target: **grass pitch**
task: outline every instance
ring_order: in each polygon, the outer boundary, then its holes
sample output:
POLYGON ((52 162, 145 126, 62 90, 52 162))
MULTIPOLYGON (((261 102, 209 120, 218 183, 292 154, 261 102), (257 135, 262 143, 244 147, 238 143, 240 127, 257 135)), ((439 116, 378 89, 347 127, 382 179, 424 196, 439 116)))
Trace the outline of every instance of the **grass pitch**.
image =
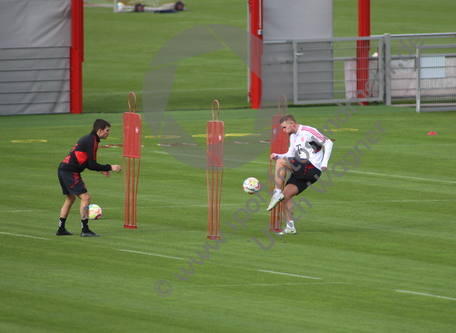
MULTIPOLYGON (((107 180, 96 172, 86 171, 82 174, 94 202, 103 208, 102 219, 90 222, 90 228, 103 236, 96 239, 81 238, 77 206, 72 209, 66 226, 75 236, 56 237, 59 210, 63 201, 56 175, 57 166, 81 135, 88 133, 94 117, 103 117, 112 123, 112 134, 103 144, 122 144, 122 114, 15 116, 2 118, 0 137, 4 178, 0 184, 2 225, 0 231, 2 268, 0 272, 0 328, 6 332, 295 332, 453 332, 456 327, 454 308, 456 303, 455 266, 455 158, 454 129, 455 113, 416 114, 405 109, 394 110, 381 106, 365 106, 331 137, 336 138, 331 163, 341 160, 380 121, 385 132, 375 144, 357 154, 361 164, 341 177, 332 176, 332 186, 325 185, 326 194, 308 189, 302 195, 313 205, 297 223, 298 235, 270 239, 262 232, 271 219, 264 203, 258 210, 253 198, 242 191, 242 180, 252 175, 265 182, 269 166, 267 150, 257 159, 241 167, 224 171, 221 213, 221 227, 226 239, 217 245, 206 239, 207 213, 206 172, 189 167, 176 160, 144 134, 138 195, 138 230, 123 229, 124 193, 123 176, 115 174, 107 180), (157 293, 171 291, 167 298, 157 293), (427 136, 432 129, 438 136, 427 136)), ((336 108, 327 107, 325 117, 298 107, 294 112, 300 122, 322 127, 336 108)), ((251 129, 234 121, 246 110, 222 110, 226 133, 245 133, 251 129)), ((191 135, 204 133, 208 112, 194 112, 184 125, 191 135)), ((99 163, 122 163, 122 148, 99 148, 99 163)), ((147 133, 147 125, 143 123, 143 133, 147 133)))
MULTIPOLYGON (((83 112, 128 112, 127 97, 130 92, 135 92, 139 98, 138 110, 142 110, 141 97, 144 79, 150 64, 156 53, 173 37, 193 27, 214 24, 223 24, 247 30, 247 3, 243 0, 218 1, 204 0, 184 1, 188 11, 170 14, 134 13, 129 12, 114 14, 112 8, 85 8, 84 37, 83 90, 83 112)), ((248 108, 247 66, 228 49, 223 49, 180 61, 173 83, 173 87, 167 108, 169 110, 206 110, 215 97, 225 109, 248 108)), ((386 0, 381 2, 371 1, 371 35, 450 32, 454 32, 454 18, 452 13, 456 12, 456 2, 447 0, 436 0, 432 2, 425 0, 406 0, 400 1, 386 0)), ((358 35, 358 0, 334 0, 334 37, 352 37, 358 35)))
MULTIPOLYGON (((207 213, 206 171, 179 162, 151 137, 147 124, 143 121, 141 166, 138 194, 138 230, 124 229, 124 192, 123 173, 106 179, 96 172, 86 171, 82 175, 94 202, 103 208, 103 216, 89 226, 103 237, 94 239, 81 238, 77 204, 72 210, 66 224, 74 237, 56 237, 59 211, 64 200, 57 179, 57 166, 81 136, 89 133, 94 119, 101 117, 112 123, 111 136, 101 144, 115 147, 98 149, 99 163, 122 164, 122 149, 114 145, 122 143, 122 113, 128 111, 127 98, 129 91, 139 92, 152 57, 173 35, 195 25, 220 23, 246 28, 246 2, 236 1, 193 1, 186 3, 188 11, 175 14, 113 14, 110 8, 85 8, 84 113, 80 115, 5 116, 0 119, 0 151, 2 171, 0 213, 0 332, 11 332, 337 332, 455 332, 456 295, 456 244, 455 112, 416 114, 413 110, 375 105, 360 107, 331 137, 336 139, 330 166, 344 160, 349 170, 341 177, 332 176, 332 186, 325 185, 326 193, 308 189, 299 198, 306 198, 312 206, 296 224, 298 235, 271 239, 262 232, 271 219, 264 202, 257 210, 253 198, 242 191, 242 181, 252 175, 265 182, 269 167, 267 143, 261 156, 224 173, 220 224, 226 240, 217 244, 206 239, 207 213), (354 148, 380 120, 384 132, 376 143, 357 152, 354 148), (349 151, 356 151, 359 167, 350 158, 349 151), (426 135, 433 130, 438 136, 426 135)), ((226 51, 187 60, 176 79, 168 109, 181 126, 202 145, 211 102, 216 98, 222 103, 220 117, 228 134, 251 133, 255 118, 246 101, 246 67, 226 51)), ((454 2, 443 1, 388 1, 372 4, 372 34, 395 33, 446 32, 452 30, 454 2)), ((335 36, 356 36, 357 1, 334 1, 335 36)), ((299 122, 321 128, 333 117, 338 107, 301 108, 289 108, 299 122)), ((236 149, 236 137, 227 137, 226 149, 236 149)), ((343 174, 341 165, 333 171, 343 174)))

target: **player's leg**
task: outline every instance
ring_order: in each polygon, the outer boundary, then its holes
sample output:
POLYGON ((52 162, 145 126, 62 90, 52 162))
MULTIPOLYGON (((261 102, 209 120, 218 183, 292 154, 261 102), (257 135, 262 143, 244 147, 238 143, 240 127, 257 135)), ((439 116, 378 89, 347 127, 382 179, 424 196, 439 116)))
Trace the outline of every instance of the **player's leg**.
POLYGON ((293 172, 288 180, 283 192, 285 197, 283 203, 283 208, 287 226, 280 234, 283 235, 296 234, 296 229, 294 223, 294 219, 293 214, 294 208, 292 198, 302 193, 307 188, 309 183, 306 179, 302 179, 297 177, 296 172, 293 172))
POLYGON ((59 227, 56 233, 57 236, 61 236, 72 235, 72 233, 66 230, 65 224, 71 208, 75 200, 76 196, 71 193, 73 187, 75 183, 74 174, 70 173, 62 172, 59 169, 58 176, 62 191, 62 192, 66 197, 65 201, 61 209, 59 223, 59 227))
POLYGON ((66 199, 61 209, 60 217, 66 219, 68 216, 71 208, 76 199, 76 195, 72 194, 67 194, 66 197, 66 199))
POLYGON ((90 202, 91 198, 89 193, 87 191, 86 193, 78 194, 78 196, 81 201, 80 206, 80 210, 81 220, 83 220, 88 219, 89 215, 89 210, 90 202))
POLYGON ((284 214, 287 221, 292 221, 293 219, 293 204, 291 200, 294 196, 298 194, 298 189, 296 185, 288 183, 283 192, 284 197, 283 204, 284 214))
POLYGON ((76 196, 71 194, 66 194, 66 199, 61 209, 59 223, 59 227, 57 233, 55 234, 59 236, 68 235, 72 235, 72 233, 66 230, 65 224, 71 208, 76 199, 76 196))
POLYGON ((281 190, 287 175, 287 171, 293 171, 291 168, 290 164, 288 163, 286 159, 282 158, 275 160, 275 171, 274 175, 275 189, 279 189, 281 190))
POLYGON ((283 202, 283 210, 285 218, 286 223, 286 227, 283 231, 279 233, 281 235, 296 234, 296 229, 294 224, 293 213, 293 204, 291 200, 292 198, 300 193, 300 189, 296 183, 300 181, 295 179, 292 175, 286 185, 283 192, 284 197, 283 202))
POLYGON ((309 183, 312 184, 318 180, 321 174, 321 170, 317 169, 313 164, 307 161, 302 161, 295 159, 290 159, 293 171, 290 178, 288 179, 287 184, 283 192, 284 198, 284 213, 287 223, 287 227, 280 233, 281 235, 292 234, 296 234, 296 230, 294 226, 293 213, 293 205, 291 201, 292 197, 301 193, 307 188, 309 183))
POLYGON ((282 187, 287 175, 287 171, 292 171, 290 166, 286 159, 281 158, 275 161, 274 188, 273 194, 269 205, 267 211, 272 210, 280 202, 284 199, 284 195, 282 193, 282 187))
POLYGON ((90 202, 91 198, 89 193, 87 192, 82 194, 78 195, 81 201, 80 209, 81 219, 81 226, 82 228, 81 233, 81 237, 99 237, 101 236, 93 232, 89 229, 88 221, 89 217, 89 210, 90 202))

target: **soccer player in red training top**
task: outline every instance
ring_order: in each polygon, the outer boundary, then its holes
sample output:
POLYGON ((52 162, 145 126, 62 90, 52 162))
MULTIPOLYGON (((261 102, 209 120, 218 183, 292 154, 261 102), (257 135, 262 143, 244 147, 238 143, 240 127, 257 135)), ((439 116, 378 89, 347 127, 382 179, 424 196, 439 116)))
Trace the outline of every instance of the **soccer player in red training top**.
POLYGON ((327 168, 333 145, 332 141, 319 132, 316 128, 298 124, 292 115, 285 115, 280 121, 282 129, 290 138, 290 145, 286 154, 278 154, 272 153, 269 158, 275 161, 275 188, 269 205, 267 209, 269 211, 273 209, 279 202, 284 201, 283 208, 286 221, 286 228, 278 234, 284 235, 289 234, 296 234, 293 218, 293 208, 292 197, 298 195, 308 187, 308 183, 312 184, 317 181, 323 171, 328 169, 327 168), (285 179, 287 170, 291 171, 291 174, 282 193, 282 186, 285 179))
POLYGON ((64 160, 60 164, 58 170, 58 176, 62 189, 63 194, 66 196, 66 200, 62 207, 60 215, 59 228, 56 234, 57 236, 72 235, 72 233, 66 230, 65 225, 66 220, 71 208, 77 197, 81 200, 80 211, 82 226, 81 237, 97 237, 101 236, 89 230, 88 222, 90 201, 90 196, 80 174, 87 168, 90 170, 98 171, 107 178, 111 176, 111 170, 118 173, 122 171, 120 165, 102 165, 97 163, 97 150, 100 139, 106 139, 109 135, 111 126, 106 120, 98 119, 94 122, 92 132, 79 140, 64 160))

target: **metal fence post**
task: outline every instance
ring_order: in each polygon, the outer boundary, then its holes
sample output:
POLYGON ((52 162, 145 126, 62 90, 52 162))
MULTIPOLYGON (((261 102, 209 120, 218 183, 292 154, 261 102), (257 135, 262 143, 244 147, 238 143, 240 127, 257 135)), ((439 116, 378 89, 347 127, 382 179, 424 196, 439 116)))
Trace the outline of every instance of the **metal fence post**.
POLYGON ((421 78, 420 53, 420 48, 417 48, 416 51, 415 65, 416 75, 416 112, 420 114, 421 100, 421 78))
POLYGON ((385 79, 384 77, 385 87, 385 99, 384 101, 386 105, 391 106, 391 74, 392 76, 391 69, 391 35, 386 33, 386 34, 382 35, 384 36, 384 41, 385 45, 384 49, 385 53, 384 57, 385 61, 385 69, 384 73, 385 79))
POLYGON ((298 104, 298 99, 299 101, 298 94, 299 94, 298 89, 298 61, 297 44, 296 40, 293 40, 293 101, 295 105, 298 104))

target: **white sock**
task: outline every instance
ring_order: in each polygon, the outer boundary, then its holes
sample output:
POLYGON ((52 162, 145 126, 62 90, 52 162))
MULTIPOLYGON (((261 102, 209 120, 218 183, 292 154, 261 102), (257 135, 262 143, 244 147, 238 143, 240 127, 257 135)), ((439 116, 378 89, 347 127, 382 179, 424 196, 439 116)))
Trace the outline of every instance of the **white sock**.
POLYGON ((282 193, 282 189, 274 189, 274 191, 273 195, 277 194, 281 194, 282 193))
POLYGON ((287 227, 293 230, 295 230, 294 221, 290 220, 292 221, 286 221, 287 227))

